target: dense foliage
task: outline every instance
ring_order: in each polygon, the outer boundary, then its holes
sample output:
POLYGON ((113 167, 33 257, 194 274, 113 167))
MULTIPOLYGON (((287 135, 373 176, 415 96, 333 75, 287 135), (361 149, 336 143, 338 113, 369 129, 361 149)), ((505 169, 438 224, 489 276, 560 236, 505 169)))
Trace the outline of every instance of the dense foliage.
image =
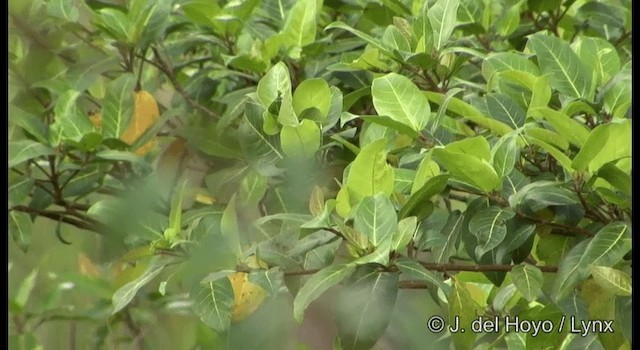
POLYGON ((11 347, 26 349, 48 344, 38 332, 41 325, 60 321, 69 323, 69 344, 160 348, 387 349, 435 348, 576 349, 623 349, 631 346, 631 25, 630 0, 375 0, 120 1, 80 0, 18 1, 9 1, 9 213, 12 259, 30 255, 30 244, 55 234, 60 241, 49 250, 67 249, 66 232, 82 232, 98 243, 77 256, 77 265, 53 271, 41 263, 9 289, 11 347), (553 327, 549 334, 505 329, 506 315, 553 327), (481 316, 502 322, 498 331, 471 332, 472 321, 481 316), (583 334, 575 333, 569 322, 583 329, 589 320, 610 320, 612 329, 591 328, 583 334), (439 319, 466 328, 467 332, 431 332, 439 319), (163 326, 159 319, 176 317, 184 327, 163 326), (168 338, 187 332, 190 338, 178 346, 168 338), (74 330, 82 324, 83 337, 74 330))

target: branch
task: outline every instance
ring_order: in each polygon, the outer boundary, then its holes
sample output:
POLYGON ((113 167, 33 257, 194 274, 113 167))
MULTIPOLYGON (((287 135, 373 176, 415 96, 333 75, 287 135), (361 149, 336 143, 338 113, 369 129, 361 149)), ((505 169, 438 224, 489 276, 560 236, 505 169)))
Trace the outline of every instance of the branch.
POLYGON ((152 48, 156 62, 147 60, 143 56, 142 59, 153 65, 166 75, 169 80, 174 88, 185 100, 192 108, 197 110, 203 113, 209 117, 213 119, 218 119, 220 116, 200 104, 187 93, 178 82, 170 63, 163 59, 156 48, 152 48))
MULTIPOLYGON (((469 265, 451 264, 442 264, 418 261, 422 266, 429 270, 444 272, 451 271, 461 271, 484 272, 508 272, 518 265, 504 264, 469 265)), ((545 266, 531 265, 538 268, 543 272, 555 273, 559 268, 556 266, 545 266)))
MULTIPOLYGON (((86 230, 92 231, 102 235, 101 225, 94 220, 89 218, 74 218, 67 216, 69 213, 60 211, 40 210, 21 205, 18 205, 11 208, 11 210, 33 214, 51 219, 56 221, 60 221, 77 227, 86 230)), ((76 213, 76 217, 80 216, 76 213)))

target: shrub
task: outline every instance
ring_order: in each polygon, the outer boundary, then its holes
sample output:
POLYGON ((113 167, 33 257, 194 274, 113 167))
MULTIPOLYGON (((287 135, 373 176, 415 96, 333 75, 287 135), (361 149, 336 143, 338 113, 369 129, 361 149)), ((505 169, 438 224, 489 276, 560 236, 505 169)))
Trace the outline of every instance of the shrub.
POLYGON ((177 347, 148 336, 166 337, 186 330, 153 325, 166 317, 189 321, 189 338, 179 346, 206 348, 372 348, 423 348, 426 340, 435 347, 532 349, 591 346, 615 349, 631 347, 631 277, 631 105, 630 0, 589 1, 347 0, 150 1, 53 0, 10 3, 9 214, 13 259, 50 232, 58 236, 61 250, 68 242, 62 231, 84 232, 101 245, 98 250, 81 247, 77 266, 56 271, 48 283, 36 262, 22 284, 10 290, 12 344, 27 346, 50 342, 36 332, 41 323, 67 319, 70 331, 84 321, 95 347, 129 340, 134 346, 177 347), (479 320, 499 320, 499 329, 477 328, 479 320), (322 334, 326 340, 312 340, 300 327, 322 334), (519 332, 507 322, 517 316, 521 322, 519 332), (467 330, 436 329, 443 322, 467 330), (44 219, 49 230, 34 229, 44 219), (71 292, 76 300, 60 299, 71 292))

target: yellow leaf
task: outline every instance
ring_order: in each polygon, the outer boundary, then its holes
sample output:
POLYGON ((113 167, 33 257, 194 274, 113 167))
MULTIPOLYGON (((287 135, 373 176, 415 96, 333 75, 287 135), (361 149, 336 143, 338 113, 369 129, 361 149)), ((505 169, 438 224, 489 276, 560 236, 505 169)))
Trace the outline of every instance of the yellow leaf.
POLYGON ((266 291, 261 287, 253 283, 248 280, 248 274, 243 272, 236 272, 228 277, 231 282, 233 288, 235 301, 232 310, 232 321, 241 321, 254 312, 262 303, 266 297, 266 291))
MULTIPOLYGON (((160 116, 158 105, 154 97, 147 91, 142 90, 135 93, 134 110, 134 114, 127 128, 121 137, 122 140, 130 145, 134 143, 145 131, 156 123, 160 116)), ((137 155, 144 155, 152 149, 156 142, 155 138, 134 151, 137 155)))
POLYGON ((83 253, 78 254, 77 262, 79 271, 82 275, 90 277, 100 277, 100 271, 97 265, 87 256, 83 253))
POLYGON ((96 112, 89 115, 89 118, 92 124, 97 128, 101 128, 102 126, 102 115, 100 112, 96 112))

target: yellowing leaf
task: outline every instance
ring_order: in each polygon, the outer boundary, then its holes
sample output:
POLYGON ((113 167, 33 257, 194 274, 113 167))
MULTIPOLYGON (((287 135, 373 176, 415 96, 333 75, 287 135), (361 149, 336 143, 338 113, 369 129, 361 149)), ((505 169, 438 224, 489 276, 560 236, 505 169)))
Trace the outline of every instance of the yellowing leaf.
POLYGON ((266 297, 266 291, 261 287, 253 283, 248 280, 248 274, 243 272, 236 272, 228 277, 232 284, 234 295, 234 304, 232 308, 232 321, 241 321, 254 312, 262 303, 266 297))
POLYGON ((97 265, 87 256, 83 253, 78 254, 77 262, 79 271, 82 275, 90 277, 100 277, 100 271, 97 265))
POLYGON ((247 257, 244 261, 244 262, 249 268, 254 269, 267 269, 269 268, 267 264, 256 256, 252 255, 247 257))
MULTIPOLYGON (((149 128, 159 119, 159 109, 155 98, 147 91, 142 90, 135 93, 134 110, 134 114, 127 128, 121 137, 123 141, 131 145, 149 128)), ((156 142, 155 138, 134 151, 137 155, 144 155, 152 149, 156 142)))
POLYGON ((88 115, 92 124, 97 128, 101 128, 102 126, 102 114, 99 112, 88 115))

